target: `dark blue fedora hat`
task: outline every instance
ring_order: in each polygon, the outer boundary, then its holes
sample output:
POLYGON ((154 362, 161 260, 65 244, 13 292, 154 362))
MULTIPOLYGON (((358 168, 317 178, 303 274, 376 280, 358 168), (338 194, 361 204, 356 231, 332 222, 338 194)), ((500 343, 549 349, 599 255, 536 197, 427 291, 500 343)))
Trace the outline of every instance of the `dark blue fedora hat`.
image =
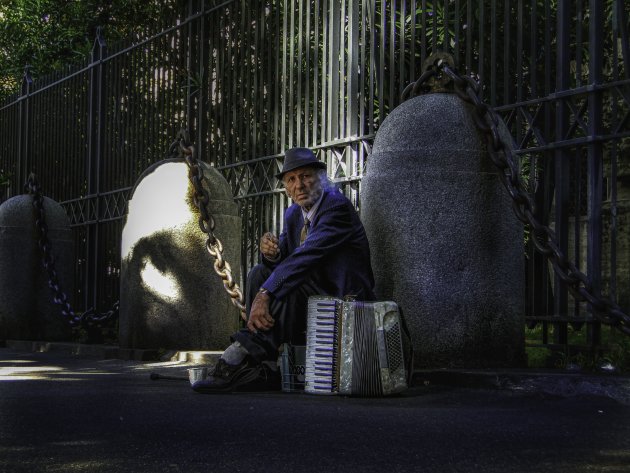
POLYGON ((275 176, 279 179, 282 179, 283 175, 288 172, 301 167, 308 166, 325 169, 327 164, 318 160, 312 150, 305 148, 296 147, 298 148, 293 148, 286 151, 282 171, 275 176))

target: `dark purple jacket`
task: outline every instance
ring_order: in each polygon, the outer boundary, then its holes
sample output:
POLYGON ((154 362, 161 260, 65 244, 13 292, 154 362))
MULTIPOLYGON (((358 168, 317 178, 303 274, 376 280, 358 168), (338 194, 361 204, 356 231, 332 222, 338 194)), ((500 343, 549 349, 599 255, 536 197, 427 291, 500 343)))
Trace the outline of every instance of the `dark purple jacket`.
POLYGON ((281 299, 310 277, 324 291, 324 295, 339 297, 354 295, 359 300, 374 300, 374 279, 371 267, 369 246, 365 231, 357 213, 350 201, 336 189, 325 190, 318 210, 310 226, 309 234, 301 247, 299 243, 303 222, 302 209, 296 204, 291 205, 285 213, 284 229, 279 239, 281 258, 278 263, 272 263, 263 258, 264 263, 274 268, 273 273, 262 286, 267 289, 277 298, 281 299))

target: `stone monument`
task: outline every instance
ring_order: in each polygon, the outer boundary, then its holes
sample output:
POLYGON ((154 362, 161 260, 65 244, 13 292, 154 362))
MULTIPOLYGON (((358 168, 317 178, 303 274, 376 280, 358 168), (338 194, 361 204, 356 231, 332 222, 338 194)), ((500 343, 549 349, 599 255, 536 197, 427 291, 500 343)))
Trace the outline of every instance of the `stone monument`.
MULTIPOLYGON (((68 320, 62 316, 60 306, 54 303, 52 293, 48 285, 48 275, 42 264, 42 254, 38 244, 40 235, 35 223, 33 195, 19 195, 4 202, 0 207, 0 340, 13 339, 23 340, 64 341, 70 340, 72 333, 68 320)), ((43 197, 43 206, 48 229, 47 235, 50 242, 60 285, 71 301, 74 291, 74 242, 67 215, 62 207, 50 198, 43 197)))
POLYGON ((510 200, 486 151, 485 142, 477 131, 472 118, 473 109, 454 94, 436 93, 408 99, 390 113, 377 132, 361 190, 361 215, 370 243, 378 299, 397 301, 405 317, 412 336, 416 367, 480 367, 517 366, 524 362, 524 260, 523 227, 513 213, 510 200))
MULTIPOLYGON (((239 312, 233 305, 213 267, 214 260, 205 249, 207 235, 200 230, 198 223, 199 213, 192 200, 193 190, 188 178, 188 166, 182 159, 168 159, 152 166, 143 173, 134 189, 122 235, 122 249, 119 339, 121 347, 188 350, 221 350, 229 344, 229 336, 238 328, 239 312)), ((229 184, 219 172, 202 161, 205 185, 211 199, 206 208, 214 217, 216 224, 215 235, 223 242, 225 259, 231 266, 234 279, 240 282, 241 228, 238 206, 233 200, 229 184)))

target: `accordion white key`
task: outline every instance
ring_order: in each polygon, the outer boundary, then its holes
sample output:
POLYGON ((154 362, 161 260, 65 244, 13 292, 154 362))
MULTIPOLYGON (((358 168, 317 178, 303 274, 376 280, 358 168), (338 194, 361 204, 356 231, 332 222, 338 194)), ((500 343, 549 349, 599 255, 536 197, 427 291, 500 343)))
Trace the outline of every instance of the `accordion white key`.
POLYGON ((335 394, 377 397, 401 392, 407 388, 411 373, 412 351, 409 335, 397 305, 392 301, 378 302, 367 302, 349 301, 323 296, 309 297, 307 323, 307 337, 305 371, 305 392, 315 394, 335 394))

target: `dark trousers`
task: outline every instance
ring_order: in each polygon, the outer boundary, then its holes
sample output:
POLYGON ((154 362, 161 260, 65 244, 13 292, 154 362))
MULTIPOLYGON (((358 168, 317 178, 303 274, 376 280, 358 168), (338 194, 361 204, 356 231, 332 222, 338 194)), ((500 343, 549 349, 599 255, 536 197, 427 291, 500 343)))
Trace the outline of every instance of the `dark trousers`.
MULTIPOLYGON (((270 330, 251 333, 246 327, 233 335, 232 340, 240 342, 243 346, 256 361, 276 360, 278 356, 278 350, 281 344, 286 343, 305 345, 305 338, 308 297, 314 295, 320 295, 324 294, 314 280, 309 279, 290 294, 281 300, 272 297, 270 304, 270 312, 275 321, 273 326, 270 330)), ((246 295, 246 307, 248 318, 252 302, 261 286, 271 274, 272 270, 265 265, 259 264, 252 268, 248 275, 246 295)))

